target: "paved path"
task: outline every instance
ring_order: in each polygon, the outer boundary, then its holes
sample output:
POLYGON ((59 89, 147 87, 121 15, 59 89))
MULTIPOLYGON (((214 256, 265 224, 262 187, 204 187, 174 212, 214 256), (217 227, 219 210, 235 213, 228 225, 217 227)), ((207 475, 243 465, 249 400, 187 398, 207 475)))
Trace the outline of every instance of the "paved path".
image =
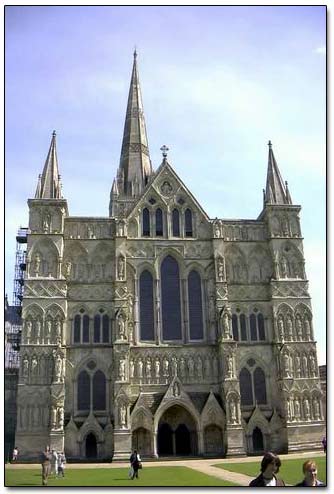
MULTIPOLYGON (((232 482, 242 486, 247 486, 253 477, 252 477, 213 466, 217 464, 248 462, 261 462, 263 456, 254 456, 250 457, 222 458, 204 459, 200 458, 196 459, 155 460, 151 461, 144 461, 144 468, 168 466, 184 466, 214 477, 232 482)), ((103 468, 123 468, 127 466, 127 462, 122 462, 119 461, 110 463, 68 463, 66 466, 67 469, 87 469, 92 468, 96 469, 103 468)), ((297 458, 304 459, 325 456, 325 454, 319 451, 309 451, 311 452, 292 453, 285 455, 279 455, 281 460, 297 458)), ((6 469, 27 469, 40 468, 39 464, 19 464, 6 464, 6 469)))

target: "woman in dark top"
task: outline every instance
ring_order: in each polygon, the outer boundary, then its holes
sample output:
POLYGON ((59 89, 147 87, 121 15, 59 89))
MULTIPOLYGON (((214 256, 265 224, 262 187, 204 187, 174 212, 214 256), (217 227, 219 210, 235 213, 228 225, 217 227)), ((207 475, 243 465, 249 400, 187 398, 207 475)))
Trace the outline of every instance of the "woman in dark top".
POLYGON ((276 474, 277 474, 281 465, 281 461, 277 455, 271 452, 266 452, 261 462, 261 472, 259 476, 250 482, 249 486, 254 487, 259 487, 286 486, 282 479, 277 478, 276 474))
POLYGON ((303 471, 304 477, 303 481, 297 484, 296 485, 296 486, 301 487, 312 487, 325 486, 325 484, 319 480, 317 478, 317 466, 315 462, 311 460, 309 460, 303 463, 303 471))
POLYGON ((138 478, 138 473, 140 462, 140 457, 136 450, 134 450, 130 457, 130 463, 133 470, 133 473, 131 479, 138 478))

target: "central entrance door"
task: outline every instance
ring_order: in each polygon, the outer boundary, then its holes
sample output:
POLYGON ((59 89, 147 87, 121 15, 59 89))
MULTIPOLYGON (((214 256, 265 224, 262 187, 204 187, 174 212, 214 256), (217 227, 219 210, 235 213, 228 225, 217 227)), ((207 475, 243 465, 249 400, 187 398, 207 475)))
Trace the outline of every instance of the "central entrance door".
POLYGON ((159 456, 182 456, 197 455, 197 435, 195 422, 192 416, 186 409, 179 405, 174 405, 163 414, 160 420, 158 428, 157 440, 158 452, 159 456))
POLYGON ((86 458, 90 458, 92 459, 97 457, 97 443, 95 435, 93 433, 89 433, 86 438, 86 458))

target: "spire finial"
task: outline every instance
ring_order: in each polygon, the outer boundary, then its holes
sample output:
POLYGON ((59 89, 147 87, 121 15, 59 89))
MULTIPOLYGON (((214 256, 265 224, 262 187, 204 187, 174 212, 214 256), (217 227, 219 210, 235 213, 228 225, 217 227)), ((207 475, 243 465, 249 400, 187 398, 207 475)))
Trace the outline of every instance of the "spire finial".
POLYGON ((137 55, 137 51, 136 46, 135 44, 133 55, 134 59, 136 59, 137 55))
POLYGON ((167 154, 169 150, 169 148, 165 145, 164 145, 159 149, 162 151, 162 155, 165 161, 166 157, 167 159, 167 154))
POLYGON ((269 149, 272 149, 272 143, 270 139, 268 142, 269 149))
POLYGON ((54 138, 56 136, 56 132, 57 131, 53 130, 52 135, 54 138))

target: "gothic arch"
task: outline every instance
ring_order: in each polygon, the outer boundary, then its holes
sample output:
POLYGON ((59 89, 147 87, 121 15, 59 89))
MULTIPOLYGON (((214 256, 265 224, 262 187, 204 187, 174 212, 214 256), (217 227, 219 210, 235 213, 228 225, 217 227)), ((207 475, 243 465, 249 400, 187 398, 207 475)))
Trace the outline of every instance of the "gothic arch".
POLYGON ((107 385, 108 387, 108 382, 111 378, 110 369, 105 362, 98 358, 94 355, 86 355, 80 360, 74 368, 73 371, 73 380, 76 381, 81 371, 86 369, 88 362, 93 361, 95 364, 95 368, 91 371, 90 371, 93 375, 97 370, 101 370, 104 374, 106 378, 107 385))
POLYGON ((36 251, 38 251, 42 253, 45 252, 52 252, 54 256, 58 259, 60 252, 59 248, 55 242, 54 242, 49 238, 43 238, 39 239, 33 244, 28 256, 28 258, 31 262, 32 257, 34 256, 36 251))
POLYGON ((43 319, 44 315, 44 311, 42 307, 33 302, 27 306, 26 305, 23 309, 23 313, 22 315, 23 319, 34 318, 39 316, 40 317, 43 319))
POLYGON ((161 403, 161 404, 155 414, 154 419, 154 432, 157 433, 160 420, 165 412, 170 408, 176 405, 184 408, 191 416, 195 423, 197 432, 199 432, 200 428, 200 416, 198 412, 194 406, 190 401, 186 401, 178 398, 168 399, 165 403, 161 403))
POLYGON ((184 278, 185 262, 183 257, 179 251, 173 247, 168 247, 162 251, 157 257, 157 258, 154 263, 157 274, 158 272, 158 276, 160 279, 161 267, 161 266, 164 260, 169 256, 171 257, 178 263, 180 279, 184 278))
POLYGON ((82 302, 77 304, 71 308, 68 309, 68 319, 72 319, 76 316, 75 315, 79 314, 80 310, 84 310, 84 313, 88 315, 90 318, 93 317, 94 313, 95 313, 95 309, 90 308, 89 305, 82 302))
POLYGON ((149 430, 151 433, 153 430, 153 418, 151 412, 142 406, 140 406, 134 410, 131 414, 130 419, 131 425, 131 429, 134 430, 139 428, 143 428, 149 430))
POLYGON ((65 318, 65 314, 63 309, 59 304, 55 303, 52 303, 45 307, 45 317, 51 316, 51 317, 55 318, 60 317, 60 319, 64 320, 65 318))
POLYGON ((145 260, 138 265, 136 269, 137 278, 139 279, 141 274, 145 271, 149 271, 153 278, 153 280, 156 280, 157 278, 157 274, 153 264, 145 260))

